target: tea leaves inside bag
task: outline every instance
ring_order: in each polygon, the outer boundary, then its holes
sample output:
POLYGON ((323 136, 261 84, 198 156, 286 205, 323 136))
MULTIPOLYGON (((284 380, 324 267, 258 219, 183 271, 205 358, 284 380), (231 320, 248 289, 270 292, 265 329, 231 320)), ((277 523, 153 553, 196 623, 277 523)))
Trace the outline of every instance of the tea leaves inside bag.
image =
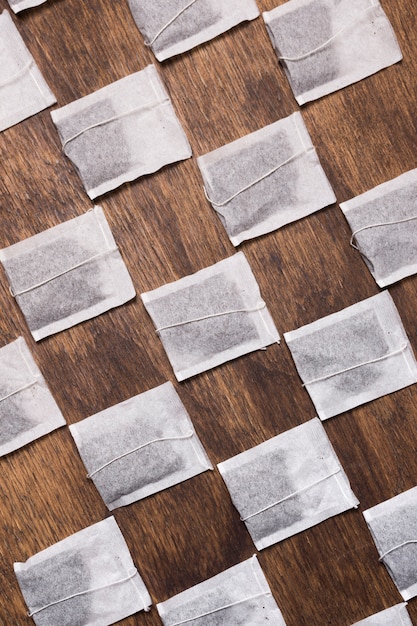
POLYGON ((413 626, 406 607, 406 603, 401 603, 380 612, 358 622, 356 622, 351 626, 413 626))

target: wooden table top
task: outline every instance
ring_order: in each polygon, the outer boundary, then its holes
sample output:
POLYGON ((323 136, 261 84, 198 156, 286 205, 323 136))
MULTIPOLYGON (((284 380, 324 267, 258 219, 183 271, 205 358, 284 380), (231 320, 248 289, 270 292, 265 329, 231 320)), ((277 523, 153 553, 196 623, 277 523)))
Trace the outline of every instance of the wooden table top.
MULTIPOLYGON (((159 65, 134 24, 126 0, 52 0, 12 18, 61 106, 155 62, 190 142, 194 157, 127 184, 97 199, 104 210, 139 295, 129 303, 35 344, 17 304, 11 298, 4 272, 0 270, 0 346, 23 335, 69 425, 168 380, 173 381, 213 465, 314 417, 316 411, 300 380, 285 342, 243 357, 178 384, 139 294, 222 260, 235 252, 219 219, 203 195, 196 157, 300 110, 270 43, 262 17, 241 25, 208 43, 159 65)), ((379 557, 361 512, 417 484, 417 386, 413 386, 325 421, 325 429, 360 501, 360 507, 333 518, 257 554, 287 626, 347 626, 402 600, 379 557)), ((303 107, 302 114, 339 203, 416 167, 415 65, 417 6, 414 0, 382 2, 400 42, 405 60, 360 82, 303 107)), ((251 556, 256 550, 229 496, 218 469, 113 512, 154 603, 160 602, 251 556)), ((86 472, 67 426, 0 459, 0 625, 31 624, 13 569, 13 564, 110 515, 86 472)), ((338 206, 334 205, 275 232, 241 245, 258 281, 262 295, 281 334, 380 292, 359 254, 349 246, 350 230, 338 206)), ((64 155, 48 109, 0 134, 0 247, 4 247, 81 214, 92 206, 72 163, 64 155)), ((413 347, 417 352, 417 280, 415 275, 389 288, 413 347)), ((141 612, 121 622, 126 626, 155 626, 161 623, 155 607, 147 614, 141 612)), ((283 0, 257 0, 260 10, 271 10, 283 0)), ((411 600, 408 611, 417 625, 417 602, 411 600)), ((10 9, 6 0, 0 0, 0 9, 10 9)))

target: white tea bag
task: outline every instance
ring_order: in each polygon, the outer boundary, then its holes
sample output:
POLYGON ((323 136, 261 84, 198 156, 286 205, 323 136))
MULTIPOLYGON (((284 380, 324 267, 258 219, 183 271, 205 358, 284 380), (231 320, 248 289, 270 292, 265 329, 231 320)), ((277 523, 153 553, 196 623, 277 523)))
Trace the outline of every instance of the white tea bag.
POLYGON ((323 420, 400 389, 417 382, 417 367, 414 355, 395 305, 389 293, 385 291, 284 335, 299 374, 316 408, 319 417, 323 420))
POLYGON ((417 272, 417 168, 406 173, 350 200, 339 205, 352 229, 351 245, 359 251, 373 276, 380 287, 384 287, 417 272))
POLYGON ((417 596, 417 486, 363 512, 363 514, 373 537, 380 556, 380 560, 386 567, 388 571, 404 600, 417 596))
POLYGON ((94 198, 138 177, 155 172, 164 166, 191 157, 191 148, 174 110, 168 94, 154 66, 150 65, 143 70, 121 79, 51 113, 52 119, 57 127, 65 153, 75 165, 90 198, 94 198))
POLYGON ((270 588, 256 556, 236 565, 156 606, 164 626, 177 626, 191 623, 195 626, 229 626, 233 625, 252 626, 261 626, 266 623, 270 626, 286 626, 283 617, 272 595, 270 588))
POLYGON ((353 626, 413 626, 406 607, 406 603, 401 603, 373 615, 352 625, 353 626))
POLYGON ((131 299, 136 295, 130 276, 115 242, 102 209, 98 206, 86 213, 8 247, 0 250, 0 261, 3 265, 10 283, 10 288, 25 317, 33 337, 36 341, 98 315, 131 299))
POLYGON ((8 11, 3 11, 0 15, 0 131, 4 130, 43 110, 56 102, 55 96, 48 86, 16 27, 8 11))
POLYGON ((365 78, 401 60, 402 56, 394 31, 378 0, 290 0, 271 11, 262 13, 274 48, 287 76, 297 102, 301 105, 309 101, 314 100, 365 78))
POLYGON ((186 480, 209 469, 213 468, 199 440, 189 416, 172 383, 168 382, 160 386, 98 413, 76 424, 70 425, 70 430, 89 474, 109 509, 124 506, 186 480))
POLYGON ((153 321, 178 380, 180 381, 250 352, 260 349, 279 341, 279 335, 264 302, 261 298, 258 285, 244 254, 240 252, 205 269, 141 295, 144 304, 153 321))
POLYGON ((25 9, 32 8, 40 5, 44 3, 46 0, 8 0, 9 3, 12 9, 15 13, 17 13, 25 9))
POLYGON ((0 349, 0 456, 7 454, 66 424, 63 416, 50 392, 46 383, 28 348, 24 338, 20 338, 0 349))
POLYGON ((15 563, 14 567, 18 582, 31 616, 37 626, 107 626, 143 610, 148 611, 152 602, 147 590, 132 560, 127 546, 114 517, 110 517, 68 537, 31 557, 24 563, 15 563))
POLYGON ((359 502, 351 490, 349 482, 320 421, 314 418, 218 465, 219 470, 227 486, 233 503, 239 512, 258 550, 263 549, 311 527, 333 516, 358 506, 359 502))
POLYGON ((255 0, 190 0, 128 0, 133 17, 145 40, 146 45, 150 46, 158 60, 161 61, 189 50, 220 35, 243 21, 255 19, 260 14, 255 0))
POLYGON ((321 166, 315 149, 300 113, 296 113, 198 158, 197 162, 203 176, 206 196, 220 217, 232 243, 236 246, 245 240, 265 234, 310 214, 336 201, 335 195, 321 166))

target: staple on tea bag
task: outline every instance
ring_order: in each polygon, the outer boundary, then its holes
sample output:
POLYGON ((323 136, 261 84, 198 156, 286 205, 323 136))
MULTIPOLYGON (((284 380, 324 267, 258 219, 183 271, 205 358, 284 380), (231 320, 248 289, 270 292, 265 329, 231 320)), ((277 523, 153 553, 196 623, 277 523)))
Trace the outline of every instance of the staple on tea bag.
POLYGON ((413 352, 394 303, 388 292, 383 292, 284 335, 293 358, 298 372, 316 408, 318 415, 323 420, 390 393, 417 382, 417 366, 413 352))
POLYGON ((0 132, 16 124, 50 106, 56 102, 55 96, 49 88, 34 60, 18 31, 8 11, 3 11, 0 15, 0 132))
POLYGON ((86 468, 109 509, 124 506, 188 479, 212 467, 195 431, 191 420, 172 383, 166 383, 98 413, 76 424, 69 426, 86 468))
POLYGON ((404 600, 408 600, 417 595, 417 486, 363 512, 363 514, 372 535, 380 556, 379 560, 383 562, 404 600))
POLYGON ((213 623, 217 625, 244 624, 254 626, 259 626, 267 621, 272 626, 286 626, 282 615, 272 595, 270 588, 256 556, 248 559, 193 587, 157 605, 157 609, 164 626, 178 626, 192 623, 196 625, 213 623), (210 615, 215 621, 211 622, 210 615))
POLYGON ((152 602, 147 590, 133 563, 127 546, 114 517, 110 517, 62 540, 31 557, 24 563, 15 563, 14 567, 18 582, 31 616, 38 626, 73 626, 78 623, 87 626, 107 626, 142 610, 148 611, 152 602))
POLYGON ((132 74, 52 112, 51 116, 58 130, 65 154, 71 159, 77 169, 90 198, 94 198, 138 177, 155 172, 164 166, 191 157, 191 148, 174 110, 168 94, 154 66, 150 65, 143 70, 132 74))
POLYGON ((20 338, 0 349, 0 456, 11 452, 58 428, 66 423, 63 416, 50 392, 44 379, 32 356, 24 339, 20 338))
POLYGON ((351 245, 359 251, 377 283, 380 287, 384 287, 417 272, 417 169, 413 169, 354 198, 339 205, 352 229, 351 245))
POLYGON ((180 381, 242 355, 265 347, 279 341, 279 335, 264 302, 260 296, 258 284, 243 253, 238 253, 233 256, 188 276, 141 295, 144 304, 153 321, 178 380, 180 381))
POLYGON ((351 626, 413 626, 406 607, 407 603, 400 603, 356 623, 351 626))
POLYGON ((46 0, 8 0, 9 3, 12 9, 15 13, 17 13, 25 9, 32 8, 40 5, 44 3, 46 0))
POLYGON ((265 234, 312 213, 336 201, 334 193, 322 168, 301 114, 297 112, 288 117, 263 128, 198 158, 197 162, 204 180, 204 190, 206 197, 218 214, 234 246, 247 239, 265 234))
POLYGON ((135 297, 135 291, 130 277, 101 208, 97 206, 86 213, 1 250, 0 257, 10 283, 11 291, 23 313, 33 336, 36 341, 98 315, 135 297))
POLYGON ((365 78, 401 60, 402 56, 394 31, 378 0, 290 0, 270 11, 263 13, 269 36, 286 73, 295 97, 300 105, 328 94, 365 78))
POLYGON ((275 437, 218 465, 219 470, 229 491, 233 503, 239 512, 258 550, 263 549, 358 505, 358 501, 351 490, 349 482, 320 421, 316 418, 275 437))
POLYGON ((230 0, 226 3, 222 0, 169 0, 128 0, 133 17, 145 40, 145 44, 151 47, 157 59, 161 61, 189 50, 220 35, 243 21, 252 20, 260 15, 255 0, 230 0))

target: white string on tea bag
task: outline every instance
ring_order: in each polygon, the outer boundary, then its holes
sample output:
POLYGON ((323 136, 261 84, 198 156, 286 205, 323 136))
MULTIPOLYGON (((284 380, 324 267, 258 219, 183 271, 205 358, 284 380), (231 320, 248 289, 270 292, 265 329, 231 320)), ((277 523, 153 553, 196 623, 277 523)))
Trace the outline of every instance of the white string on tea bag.
POLYGON ((352 492, 347 478, 319 420, 316 418, 275 437, 218 465, 219 470, 227 486, 233 503, 239 512, 258 550, 263 549, 358 505, 358 501, 352 492))
POLYGON ((296 100, 300 105, 333 92, 365 78, 401 60, 402 54, 391 25, 378 0, 290 0, 270 11, 262 13, 274 48, 288 78, 296 100))
POLYGON ((144 70, 132 74, 52 112, 51 116, 58 130, 64 151, 75 165, 90 198, 94 198, 138 177, 155 172, 164 166, 191 157, 191 149, 186 136, 175 113, 169 96, 155 67, 149 64, 144 70))
POLYGON ((400 603, 360 621, 353 624, 352 626, 413 626, 408 612, 406 607, 407 603, 400 603))
POLYGON ((404 600, 417 596, 417 486, 367 510, 363 513, 377 548, 381 561, 386 567, 404 600))
POLYGON ((350 241, 351 246, 360 252, 365 262, 377 283, 380 287, 384 287, 417 272, 417 169, 413 169, 358 196, 346 202, 339 204, 352 230, 352 235, 350 241))
POLYGON ((62 426, 66 423, 64 418, 48 388, 46 383, 23 338, 18 339, 0 349, 0 456, 9 453, 62 426))
POLYGON ((128 0, 132 15, 145 40, 145 45, 150 46, 158 60, 161 61, 189 50, 222 34, 243 21, 252 20, 259 16, 259 11, 255 0, 202 0, 172 0, 168 3, 163 0, 128 0))
POLYGON ((119 506, 124 506, 191 478, 212 467, 195 431, 190 418, 172 383, 166 383, 98 413, 76 424, 71 425, 70 429, 83 461, 88 471, 88 477, 92 479, 110 511, 119 506))
POLYGON ((298 112, 196 159, 204 181, 204 191, 207 199, 218 213, 233 245, 237 246, 243 241, 272 231, 336 202, 334 193, 322 168, 301 114, 298 112))
POLYGON ((144 304, 153 321, 178 380, 180 381, 242 355, 265 347, 279 341, 279 336, 265 303, 261 298, 257 282, 243 253, 238 253, 233 256, 184 278, 141 295, 144 304))
POLYGON ((284 335, 293 358, 298 372, 316 408, 319 417, 323 420, 390 393, 417 382, 417 366, 413 352, 394 303, 388 292, 384 292, 332 314, 284 335))
POLYGON ((8 0, 10 6, 15 13, 17 13, 21 11, 26 9, 35 7, 40 5, 47 1, 45 0, 8 0))
POLYGON ((266 622, 271 626, 286 626, 282 615, 272 595, 270 588, 258 561, 256 555, 249 559, 224 571, 217 575, 157 605, 157 609, 164 626, 177 626, 196 622, 215 614, 216 624, 221 625, 239 624, 243 623, 256 625, 266 622))
POLYGON ((107 626, 143 610, 148 611, 152 602, 144 583, 136 569, 125 541, 114 518, 110 517, 68 537, 31 557, 24 563, 15 563, 14 568, 19 585, 29 610, 29 614, 38 626, 71 626, 76 623, 85 626, 107 626))
MULTIPOLYGON (((4 130, 43 110, 56 102, 55 96, 48 86, 8 12, 4 10, 0 15, 0 131, 4 130)), ((12 4, 13 10, 21 10, 16 7, 24 3, 17 5, 12 4)))
POLYGON ((135 296, 135 291, 130 277, 101 208, 96 206, 93 210, 8 247, 0 250, 0 261, 3 265, 10 283, 10 290, 24 314, 30 330, 36 341, 89 319, 126 302, 135 296))

